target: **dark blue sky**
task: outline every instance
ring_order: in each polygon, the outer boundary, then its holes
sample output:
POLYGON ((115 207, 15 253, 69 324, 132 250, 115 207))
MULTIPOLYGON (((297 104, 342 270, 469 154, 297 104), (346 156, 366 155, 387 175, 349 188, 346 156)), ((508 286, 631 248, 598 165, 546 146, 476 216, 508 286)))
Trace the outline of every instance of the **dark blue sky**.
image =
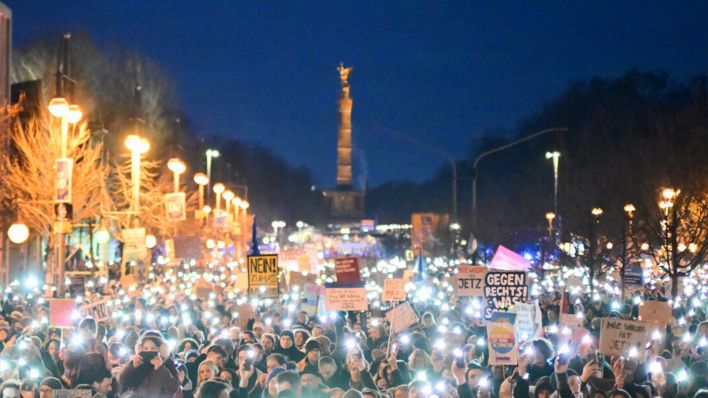
POLYGON ((155 0, 102 1, 88 0, 4 0, 13 8, 15 45, 23 45, 47 31, 69 30, 89 32, 103 47, 117 42, 127 49, 134 48, 158 62, 177 85, 180 102, 201 135, 227 136, 264 144, 296 165, 308 166, 323 186, 334 185, 338 82, 336 67, 340 60, 355 67, 349 80, 352 86, 356 173, 361 175, 365 164, 370 185, 396 179, 422 180, 430 177, 444 161, 427 152, 373 128, 381 124, 439 147, 458 157, 466 152, 472 138, 486 129, 501 127, 511 129, 564 88, 570 80, 598 75, 617 76, 632 67, 669 72, 679 78, 708 70, 708 2, 704 1, 510 1, 506 2, 448 1, 211 1, 155 0))

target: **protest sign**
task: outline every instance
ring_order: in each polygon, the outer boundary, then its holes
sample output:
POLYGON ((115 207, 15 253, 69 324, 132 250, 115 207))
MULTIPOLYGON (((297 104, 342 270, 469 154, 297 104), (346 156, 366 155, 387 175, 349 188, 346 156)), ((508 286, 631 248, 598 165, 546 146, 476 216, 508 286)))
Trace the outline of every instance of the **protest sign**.
POLYGON ((327 283, 325 286, 325 307, 327 311, 366 311, 368 308, 368 300, 364 282, 356 282, 344 283, 338 282, 336 283, 327 283))
POLYGON ((90 398, 94 395, 91 389, 60 389, 58 390, 54 390, 51 392, 54 398, 90 398))
POLYGON ((455 277, 454 280, 456 291, 456 295, 459 297, 476 297, 484 295, 484 279, 487 269, 481 266, 461 266, 458 273, 455 277))
POLYGON ((247 256, 248 268, 248 287, 249 295, 254 297, 259 296, 266 298, 277 298, 279 294, 279 279, 278 254, 268 254, 264 255, 247 256))
POLYGON ((398 333, 414 325, 418 322, 418 318, 410 303, 405 302, 388 311, 385 316, 391 326, 391 330, 395 333, 398 333))
POLYGON ((168 222, 182 221, 186 220, 186 197, 184 192, 178 192, 174 193, 169 193, 165 194, 165 202, 166 218, 168 222))
POLYGON ((639 320, 646 322, 655 322, 664 325, 669 324, 673 318, 671 305, 667 302, 655 301, 646 301, 639 305, 639 320))
POLYGON ((623 293, 623 299, 631 298, 634 294, 636 292, 641 290, 643 283, 643 271, 640 265, 629 265, 625 270, 624 274, 623 285, 624 286, 623 293))
POLYGON ((493 269, 515 271, 528 271, 530 267, 530 262, 521 255, 501 245, 499 245, 493 257, 489 268, 493 269))
POLYGON ((570 314, 564 313, 559 315, 560 335, 560 339, 563 341, 571 341, 578 342, 582 337, 585 333, 584 322, 584 317, 579 318, 576 314, 570 314))
POLYGON ((76 308, 76 302, 72 299, 49 299, 50 323, 50 327, 65 328, 69 328, 73 327, 73 323, 72 319, 76 308))
POLYGON ((485 310, 485 319, 490 319, 493 311, 497 311, 508 312, 515 304, 526 301, 528 295, 527 276, 525 272, 503 271, 487 270, 485 277, 484 295, 487 303, 485 310))
POLYGON ((302 309, 311 315, 315 315, 317 310, 318 302, 320 299, 321 291, 322 287, 315 284, 305 284, 303 291, 303 297, 301 301, 301 305, 302 309))
POLYGON ((121 234, 123 242, 123 257, 124 261, 137 261, 144 260, 147 256, 147 249, 145 240, 146 236, 145 228, 133 228, 131 229, 124 229, 121 234))
POLYGON ((644 322, 624 320, 616 318, 602 318, 601 322, 599 352, 606 355, 628 355, 633 348, 636 349, 636 354, 641 360, 644 355, 644 344, 649 341, 649 324, 644 322))
POLYGON ((527 341, 541 336, 543 331, 542 320, 542 314, 537 301, 532 302, 534 303, 518 303, 515 305, 516 319, 515 325, 516 331, 516 338, 517 342, 527 341))
POLYGON ((288 286, 292 287, 295 286, 304 286, 307 284, 311 284, 316 282, 317 278, 316 274, 305 274, 301 272, 289 271, 287 275, 288 277, 288 286))
POLYGON ((492 321, 488 323, 487 330, 489 353, 489 365, 516 365, 518 360, 517 355, 517 346, 515 338, 515 314, 509 313, 494 312, 491 317, 492 321))
POLYGON ((55 162, 56 171, 55 188, 55 202, 64 203, 72 203, 72 182, 73 162, 73 158, 58 158, 55 162))
POLYGON ((406 283, 404 279, 385 279, 384 284, 382 296, 382 301, 386 302, 399 301, 403 301, 406 299, 406 295, 404 287, 406 283))
POLYGON ((100 322, 104 322, 110 320, 110 318, 107 304, 109 300, 105 299, 91 304, 83 305, 81 308, 81 313, 85 316, 89 316, 93 317, 96 321, 100 322))
POLYGON ((342 258, 338 258, 334 259, 336 276, 338 282, 358 282, 361 280, 360 276, 359 259, 356 257, 346 257, 342 258))

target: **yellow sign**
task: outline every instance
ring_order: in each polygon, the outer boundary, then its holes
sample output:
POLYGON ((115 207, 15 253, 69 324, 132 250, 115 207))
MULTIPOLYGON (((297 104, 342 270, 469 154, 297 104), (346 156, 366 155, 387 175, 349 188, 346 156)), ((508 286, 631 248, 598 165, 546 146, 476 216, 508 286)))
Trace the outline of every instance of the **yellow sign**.
POLYGON ((55 235, 56 234, 70 234, 72 231, 72 225, 70 221, 55 221, 53 227, 55 235))
POLYGON ((278 254, 269 254, 265 255, 248 256, 248 290, 250 296, 257 296, 267 298, 277 298, 279 294, 279 279, 278 254))

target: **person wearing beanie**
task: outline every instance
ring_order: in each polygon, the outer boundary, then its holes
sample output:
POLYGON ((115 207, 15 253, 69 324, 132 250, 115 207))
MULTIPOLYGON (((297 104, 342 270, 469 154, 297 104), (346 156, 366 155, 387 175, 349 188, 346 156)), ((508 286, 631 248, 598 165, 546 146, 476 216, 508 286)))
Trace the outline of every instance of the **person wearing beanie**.
POLYGON ((302 373, 308 372, 309 373, 315 373, 315 374, 319 372, 318 366, 318 362, 320 358, 321 354, 321 347, 319 342, 314 339, 310 339, 305 343, 305 347, 306 355, 297 365, 298 370, 302 373))
POLYGON ((275 398, 277 394, 276 385, 275 381, 277 376, 282 373, 286 371, 284 368, 275 368, 267 375, 266 379, 265 388, 264 388, 260 398, 275 398))

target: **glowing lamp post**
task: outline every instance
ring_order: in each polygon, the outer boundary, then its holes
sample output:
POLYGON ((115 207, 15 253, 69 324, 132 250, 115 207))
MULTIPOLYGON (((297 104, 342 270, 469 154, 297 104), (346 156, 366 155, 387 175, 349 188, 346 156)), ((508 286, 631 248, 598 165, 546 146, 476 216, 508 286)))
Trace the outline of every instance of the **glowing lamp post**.
POLYGON ((8 232, 8 237, 10 241, 16 244, 21 244, 25 242, 29 237, 29 229, 25 224, 21 223, 14 223, 9 227, 8 232))
POLYGON ((236 196, 235 195, 231 190, 225 190, 222 195, 225 201, 225 210, 227 214, 229 213, 232 199, 236 196))
POLYGON ((175 193, 179 192, 179 176, 186 171, 186 167, 185 163, 181 160, 177 158, 170 158, 167 165, 169 170, 173 171, 174 189, 175 193))
POLYGON ((216 195, 215 209, 218 211, 221 209, 221 196, 225 190, 225 186, 221 183, 218 183, 214 185, 213 190, 216 195))
POLYGON ((548 222, 548 227, 549 239, 552 239, 553 227, 553 220, 554 220, 556 216, 555 213, 551 212, 547 212, 545 216, 548 222))
POLYGON ((204 207, 204 187, 209 183, 209 179, 207 175, 203 173, 196 173, 194 176, 194 181, 199 187, 199 209, 203 209, 204 207))
POLYGON ((206 163, 208 182, 207 181, 208 187, 212 187, 211 186, 210 184, 212 179, 211 172, 212 161, 214 158, 218 158, 220 155, 219 151, 215 149, 207 149, 205 155, 206 153, 206 163))
POLYGON ((132 183, 133 192, 132 199, 132 207, 131 209, 133 213, 137 214, 139 213, 140 173, 140 165, 141 155, 145 154, 151 146, 147 140, 136 135, 129 135, 125 141, 125 146, 131 151, 132 183))

